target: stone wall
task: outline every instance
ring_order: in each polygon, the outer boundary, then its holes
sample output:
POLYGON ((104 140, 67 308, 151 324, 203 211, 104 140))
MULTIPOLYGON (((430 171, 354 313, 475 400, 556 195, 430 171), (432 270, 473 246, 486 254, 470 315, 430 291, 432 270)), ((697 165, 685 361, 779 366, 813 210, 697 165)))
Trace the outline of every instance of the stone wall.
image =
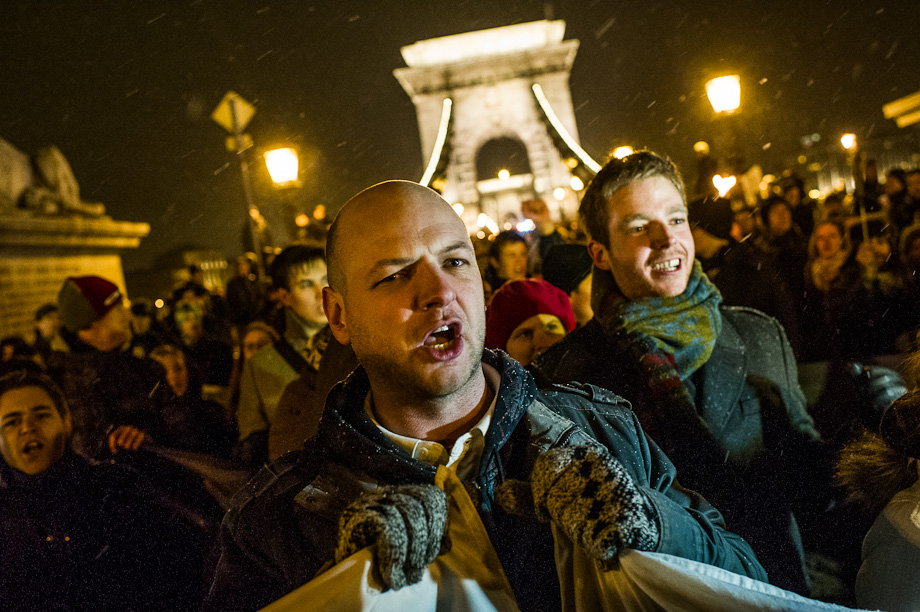
POLYGON ((89 218, 74 216, 40 217, 20 213, 0 217, 0 336, 12 334, 25 334, 31 331, 35 310, 44 303, 56 301, 57 293, 67 276, 92 274, 105 277, 118 284, 126 295, 120 252, 125 249, 138 247, 141 239, 149 233, 149 224, 116 221, 107 217, 89 218))

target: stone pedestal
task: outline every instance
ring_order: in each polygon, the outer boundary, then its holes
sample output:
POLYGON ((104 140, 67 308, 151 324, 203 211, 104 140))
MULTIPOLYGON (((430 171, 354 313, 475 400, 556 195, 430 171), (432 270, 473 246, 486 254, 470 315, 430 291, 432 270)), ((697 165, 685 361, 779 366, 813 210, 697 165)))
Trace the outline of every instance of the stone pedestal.
POLYGON ((65 278, 69 276, 95 274, 111 280, 127 295, 120 254, 125 249, 137 248, 150 229, 147 223, 116 221, 108 217, 88 218, 73 216, 41 217, 23 213, 0 217, 0 336, 30 333, 35 310, 44 303, 56 301, 57 294, 65 278))

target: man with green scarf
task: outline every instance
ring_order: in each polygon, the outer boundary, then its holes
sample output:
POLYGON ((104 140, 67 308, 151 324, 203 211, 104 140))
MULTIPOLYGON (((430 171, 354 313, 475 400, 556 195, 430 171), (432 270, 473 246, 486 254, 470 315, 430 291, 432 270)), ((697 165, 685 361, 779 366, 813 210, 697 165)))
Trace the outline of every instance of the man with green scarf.
POLYGON ((671 162, 647 150, 609 161, 590 184, 578 211, 590 237, 588 249, 595 266, 591 299, 596 317, 540 356, 530 366, 539 384, 580 381, 605 387, 629 399, 647 433, 666 451, 678 468, 683 485, 698 490, 722 510, 728 527, 750 543, 774 585, 807 595, 808 589, 800 538, 792 507, 803 501, 802 491, 818 489, 802 481, 816 479, 811 467, 819 438, 797 380, 796 364, 784 330, 777 321, 753 309, 721 306, 721 295, 696 262, 682 178, 671 162))

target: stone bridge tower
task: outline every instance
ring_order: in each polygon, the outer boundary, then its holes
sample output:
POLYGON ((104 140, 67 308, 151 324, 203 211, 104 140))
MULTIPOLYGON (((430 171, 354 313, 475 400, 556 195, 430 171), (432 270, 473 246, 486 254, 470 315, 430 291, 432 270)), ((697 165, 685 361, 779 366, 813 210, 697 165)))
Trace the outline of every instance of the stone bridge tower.
POLYGON ((426 171, 420 182, 439 190, 450 203, 463 203, 467 225, 473 227, 480 212, 503 224, 520 214, 520 201, 535 197, 545 199, 555 217, 575 217, 581 187, 600 168, 578 145, 578 135, 568 81, 579 41, 563 40, 565 22, 545 20, 415 42, 400 49, 408 67, 393 72, 416 106, 423 155, 427 157, 426 171), (499 179, 498 169, 506 170, 499 179))

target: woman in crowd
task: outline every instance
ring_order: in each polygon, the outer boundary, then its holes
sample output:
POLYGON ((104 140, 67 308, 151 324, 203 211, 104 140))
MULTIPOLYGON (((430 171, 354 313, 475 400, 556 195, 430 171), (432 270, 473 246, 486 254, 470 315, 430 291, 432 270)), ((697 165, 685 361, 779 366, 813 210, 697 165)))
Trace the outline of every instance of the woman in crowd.
POLYGON ((502 349, 524 366, 528 365, 537 355, 562 339, 575 328, 575 319, 568 296, 561 290, 546 281, 534 280, 519 280, 506 283, 493 295, 487 311, 485 347, 492 349, 502 349))
POLYGON ((804 281, 803 272, 807 258, 806 242, 799 227, 794 223, 792 208, 781 196, 772 196, 764 205, 761 210, 763 225, 763 231, 757 242, 757 246, 768 255, 774 268, 785 278, 797 307, 801 302, 804 291, 804 281))
POLYGON ((172 448, 184 449, 228 458, 236 439, 236 430, 227 419, 223 408, 219 403, 202 397, 202 386, 200 373, 188 364, 182 350, 174 346, 162 345, 152 350, 149 357, 164 366, 167 382, 175 395, 164 409, 163 419, 167 426, 163 439, 154 438, 156 442, 172 448))
POLYGON ((261 349, 278 341, 280 336, 275 328, 262 321, 253 321, 246 326, 242 333, 236 359, 230 381, 230 392, 228 405, 226 408, 228 416, 232 421, 238 407, 243 369, 247 361, 261 349))
POLYGON ((901 292, 902 282, 891 256, 892 250, 887 234, 878 227, 867 228, 868 238, 861 240, 856 247, 850 247, 850 235, 839 221, 825 220, 816 226, 809 245, 809 258, 805 270, 805 303, 802 311, 803 361, 817 361, 837 358, 851 360, 895 352, 895 339, 903 326, 902 313, 895 307, 901 292))

